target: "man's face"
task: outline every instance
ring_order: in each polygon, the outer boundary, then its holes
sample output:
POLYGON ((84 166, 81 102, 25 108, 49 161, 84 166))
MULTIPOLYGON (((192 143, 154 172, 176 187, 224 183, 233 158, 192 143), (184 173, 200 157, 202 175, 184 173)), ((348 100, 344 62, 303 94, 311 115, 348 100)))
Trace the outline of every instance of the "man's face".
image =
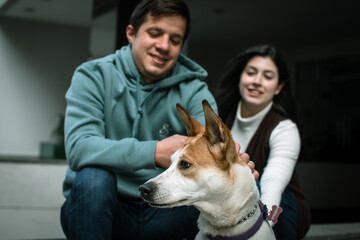
POLYGON ((186 19, 179 15, 152 17, 148 14, 143 24, 142 24, 135 35, 132 25, 128 25, 126 31, 127 37, 130 43, 132 43, 132 54, 136 65, 145 82, 152 83, 164 78, 172 69, 177 60, 180 53, 184 38, 184 34, 186 29, 186 19))

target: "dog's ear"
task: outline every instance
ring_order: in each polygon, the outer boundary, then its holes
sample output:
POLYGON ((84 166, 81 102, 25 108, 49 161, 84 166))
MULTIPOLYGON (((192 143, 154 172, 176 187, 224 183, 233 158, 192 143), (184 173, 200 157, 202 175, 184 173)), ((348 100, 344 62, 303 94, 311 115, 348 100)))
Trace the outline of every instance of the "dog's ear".
POLYGON ((196 136, 196 135, 205 131, 204 127, 195 119, 194 119, 178 102, 176 106, 177 112, 187 131, 189 137, 191 137, 196 136))
POLYGON ((206 100, 202 100, 204 101, 202 102, 205 116, 205 123, 206 123, 205 127, 206 131, 206 135, 211 144, 221 143, 225 143, 227 139, 226 132, 227 128, 213 110, 210 105, 206 100))
MULTIPOLYGON (((235 143, 232 138, 230 130, 227 127, 223 122, 216 114, 212 109, 208 102, 205 100, 203 100, 203 105, 205 117, 206 124, 205 131, 205 136, 209 141, 214 150, 219 154, 226 157, 221 159, 226 159, 231 162, 235 162, 238 158, 238 153, 236 152, 235 143)), ((225 167, 229 166, 226 163, 224 166, 225 167)))

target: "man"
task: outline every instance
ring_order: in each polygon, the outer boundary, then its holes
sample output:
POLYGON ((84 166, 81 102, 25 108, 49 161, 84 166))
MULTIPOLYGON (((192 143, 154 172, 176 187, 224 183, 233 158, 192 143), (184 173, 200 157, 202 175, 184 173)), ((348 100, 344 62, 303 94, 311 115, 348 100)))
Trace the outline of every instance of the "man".
MULTIPOLYGON (((152 208, 141 200, 138 190, 138 186, 160 173, 170 165, 170 157, 186 140, 186 131, 176 112, 176 103, 180 103, 193 116, 204 125, 204 119, 201 101, 206 98, 217 113, 215 101, 203 80, 207 75, 206 71, 194 62, 179 53, 190 30, 190 15, 186 4, 181 0, 142 0, 134 10, 126 34, 130 44, 108 56, 82 64, 75 71, 71 85, 66 95, 67 105, 65 123, 66 152, 69 165, 63 187, 66 200, 61 209, 61 224, 68 239, 193 239, 198 231, 197 226, 198 210, 193 207, 181 207, 169 209, 152 208)), ((259 177, 250 161, 255 178, 259 177)), ((243 157, 248 160, 246 153, 243 157)))
POLYGON ((65 124, 66 151, 69 164, 63 188, 66 199, 61 211, 61 221, 64 232, 69 239, 193 239, 197 232, 198 211, 193 207, 182 207, 167 209, 152 208, 141 200, 137 186, 159 174, 170 165, 170 155, 186 141, 186 131, 176 112, 176 103, 181 103, 200 123, 205 124, 201 102, 206 98, 216 112, 216 103, 203 80, 208 75, 204 69, 180 53, 182 47, 190 29, 190 16, 188 8, 182 0, 142 0, 135 9, 126 30, 129 45, 106 57, 84 63, 76 69, 69 89, 66 95, 67 104, 65 124))

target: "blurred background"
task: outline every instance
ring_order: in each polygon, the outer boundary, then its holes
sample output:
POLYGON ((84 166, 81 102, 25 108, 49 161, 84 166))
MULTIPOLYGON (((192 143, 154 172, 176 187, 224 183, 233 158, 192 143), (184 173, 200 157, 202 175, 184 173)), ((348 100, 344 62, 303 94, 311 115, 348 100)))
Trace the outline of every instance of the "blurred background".
MULTIPOLYGON (((213 92, 217 87, 219 77, 223 71, 228 60, 249 46, 266 43, 272 44, 281 50, 288 63, 291 72, 295 95, 299 106, 299 113, 304 134, 302 157, 297 167, 304 190, 312 209, 314 223, 347 223, 360 222, 360 181, 357 175, 360 170, 359 157, 357 146, 360 135, 360 101, 356 92, 360 89, 360 19, 356 0, 316 0, 280 0, 276 1, 258 0, 186 0, 192 14, 192 29, 182 52, 204 67, 210 73, 206 81, 213 92)), ((0 0, 0 198, 0 239, 13 239, 63 237, 59 221, 59 209, 63 201, 61 186, 66 167, 64 158, 62 124, 66 105, 64 97, 75 68, 82 62, 107 55, 126 44, 125 29, 132 11, 139 0, 0 0)))

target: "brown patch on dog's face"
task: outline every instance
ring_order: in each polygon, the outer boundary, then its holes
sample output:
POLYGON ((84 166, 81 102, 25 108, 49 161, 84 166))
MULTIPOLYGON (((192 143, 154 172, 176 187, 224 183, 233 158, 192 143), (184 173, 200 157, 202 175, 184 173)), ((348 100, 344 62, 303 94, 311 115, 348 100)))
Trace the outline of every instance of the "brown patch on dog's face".
POLYGON ((234 141, 228 128, 215 113, 207 101, 203 101, 203 105, 206 124, 205 128, 193 118, 190 115, 181 105, 177 105, 177 111, 187 130, 189 138, 181 149, 185 149, 182 153, 178 162, 178 168, 182 175, 196 179, 198 172, 202 169, 210 167, 218 169, 229 175, 230 164, 237 164, 246 165, 246 162, 241 158, 236 150, 234 141))
POLYGON ((179 158, 177 164, 177 168, 183 176, 197 180, 200 172, 205 172, 201 171, 207 168, 212 169, 218 169, 226 175, 231 175, 230 168, 230 164, 239 164, 244 165, 244 162, 236 152, 235 146, 234 149, 234 154, 235 159, 229 160, 227 158, 229 154, 228 151, 223 151, 219 152, 211 145, 206 137, 201 134, 197 136, 189 138, 188 140, 181 149, 183 151, 179 158))

